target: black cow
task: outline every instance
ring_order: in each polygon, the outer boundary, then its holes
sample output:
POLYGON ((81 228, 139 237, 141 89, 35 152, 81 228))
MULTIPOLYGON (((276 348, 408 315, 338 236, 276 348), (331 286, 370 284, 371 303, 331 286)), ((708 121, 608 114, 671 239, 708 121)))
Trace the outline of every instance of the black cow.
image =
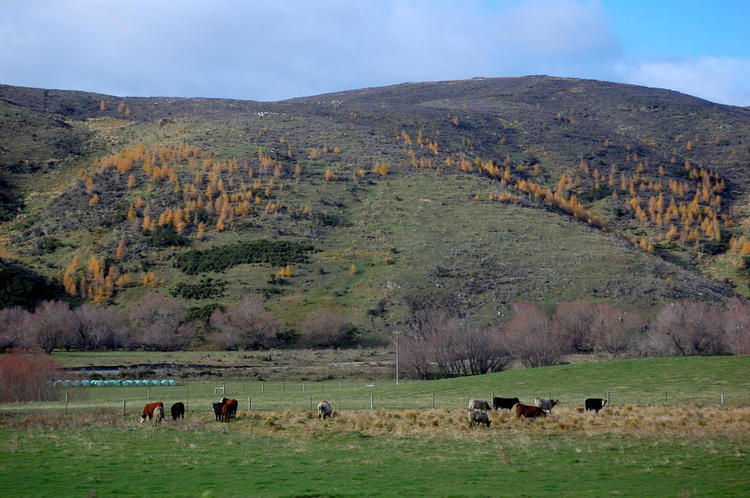
POLYGON ((221 401, 219 402, 213 403, 213 409, 215 414, 216 420, 217 421, 221 421, 222 419, 222 408, 225 402, 221 401))
POLYGON ((601 398, 586 398, 585 401, 585 410, 590 411, 588 410, 593 410, 597 412, 604 407, 607 401, 601 398))
POLYGON ((494 410, 505 409, 511 410, 514 405, 515 405, 521 402, 517 397, 511 398, 493 397, 492 401, 494 410))
POLYGON ((185 407, 183 403, 181 402, 175 402, 171 407, 171 413, 173 420, 176 420, 180 418, 184 418, 185 411, 185 407))

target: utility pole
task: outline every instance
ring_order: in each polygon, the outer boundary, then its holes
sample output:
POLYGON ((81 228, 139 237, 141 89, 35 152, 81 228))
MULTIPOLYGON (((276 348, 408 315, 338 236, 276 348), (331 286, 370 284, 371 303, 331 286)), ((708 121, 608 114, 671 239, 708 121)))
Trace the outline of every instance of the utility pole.
POLYGON ((399 336, 402 332, 401 330, 396 330, 394 333, 395 338, 396 358, 396 385, 399 385, 399 344, 398 340, 399 336))

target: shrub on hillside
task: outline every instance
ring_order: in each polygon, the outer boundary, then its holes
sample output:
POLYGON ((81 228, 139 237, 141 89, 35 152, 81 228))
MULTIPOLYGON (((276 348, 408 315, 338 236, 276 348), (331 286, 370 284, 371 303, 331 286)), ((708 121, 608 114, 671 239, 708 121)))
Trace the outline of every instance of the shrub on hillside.
POLYGON ((14 351, 0 355, 0 402, 48 401, 57 399, 57 389, 53 386, 52 382, 57 376, 59 370, 57 364, 50 356, 44 354, 14 351))
POLYGON ((314 250, 313 245, 290 241, 279 241, 260 240, 256 241, 248 241, 226 246, 216 247, 201 251, 197 250, 186 252, 177 256, 175 261, 174 266, 189 275, 212 271, 217 272, 236 265, 262 263, 280 267, 295 263, 302 263, 307 261, 307 253, 314 250))

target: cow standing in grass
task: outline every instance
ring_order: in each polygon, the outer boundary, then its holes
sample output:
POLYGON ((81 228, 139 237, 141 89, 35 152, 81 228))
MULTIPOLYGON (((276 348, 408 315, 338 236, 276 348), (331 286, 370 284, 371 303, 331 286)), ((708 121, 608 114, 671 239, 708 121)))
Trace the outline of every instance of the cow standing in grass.
POLYGON ((555 399, 541 398, 535 398, 535 404, 536 406, 550 412, 555 405, 559 404, 559 400, 555 399))
POLYGON ((155 411, 157 407, 161 407, 161 414, 163 419, 163 402, 159 401, 160 402, 154 402, 146 404, 142 413, 141 418, 141 424, 147 419, 152 420, 155 411))
POLYGON ((184 419, 185 409, 185 405, 181 402, 177 402, 172 405, 170 409, 173 420, 176 420, 180 418, 184 419))
POLYGON ((546 411, 540 407, 527 405, 518 403, 516 406, 516 414, 517 418, 523 417, 528 418, 546 417, 547 415, 546 411))
POLYGON ((236 414, 238 406, 238 402, 236 399, 232 399, 222 398, 222 403, 221 412, 223 421, 228 423, 232 417, 236 417, 236 414))
POLYGON ((472 398, 469 402, 468 410, 480 410, 489 411, 490 407, 489 403, 485 400, 481 399, 476 399, 472 398))
POLYGON ((215 416, 216 421, 221 421, 222 419, 222 408, 224 403, 222 402, 217 402, 212 404, 215 416))
POLYGON ((601 398, 586 398, 585 401, 585 410, 587 411, 594 410, 597 414, 600 409, 602 409, 607 402, 607 401, 601 398))
POLYGON ((317 405, 318 416, 320 420, 322 420, 331 416, 332 410, 330 403, 324 400, 317 405))
POLYGON ((487 428, 490 427, 491 422, 487 413, 487 412, 480 409, 475 409, 473 410, 468 410, 468 416, 469 426, 485 424, 487 428))
POLYGON ((163 405, 160 405, 155 408, 153 412, 154 424, 156 426, 160 426, 161 422, 164 417, 164 410, 163 405))
POLYGON ((497 410, 502 409, 506 409, 511 410, 514 405, 515 405, 521 402, 517 397, 511 398, 493 397, 493 409, 497 410))

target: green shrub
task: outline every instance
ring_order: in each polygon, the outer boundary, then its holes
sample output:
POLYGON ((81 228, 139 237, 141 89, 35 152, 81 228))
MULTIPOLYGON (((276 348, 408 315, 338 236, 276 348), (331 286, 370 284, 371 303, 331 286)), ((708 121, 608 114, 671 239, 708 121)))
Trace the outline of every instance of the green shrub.
POLYGON ((181 297, 185 299, 192 299, 199 300, 224 297, 227 284, 227 282, 222 280, 215 280, 211 278, 206 278, 195 284, 184 283, 180 283, 169 292, 174 297, 181 297))
POLYGON ((313 245, 291 241, 279 241, 260 240, 241 242, 226 246, 211 248, 203 251, 197 250, 186 252, 177 256, 175 261, 174 266, 189 275, 213 271, 218 272, 237 265, 261 263, 276 266, 283 266, 294 263, 302 263, 307 262, 307 253, 314 250, 313 245))

